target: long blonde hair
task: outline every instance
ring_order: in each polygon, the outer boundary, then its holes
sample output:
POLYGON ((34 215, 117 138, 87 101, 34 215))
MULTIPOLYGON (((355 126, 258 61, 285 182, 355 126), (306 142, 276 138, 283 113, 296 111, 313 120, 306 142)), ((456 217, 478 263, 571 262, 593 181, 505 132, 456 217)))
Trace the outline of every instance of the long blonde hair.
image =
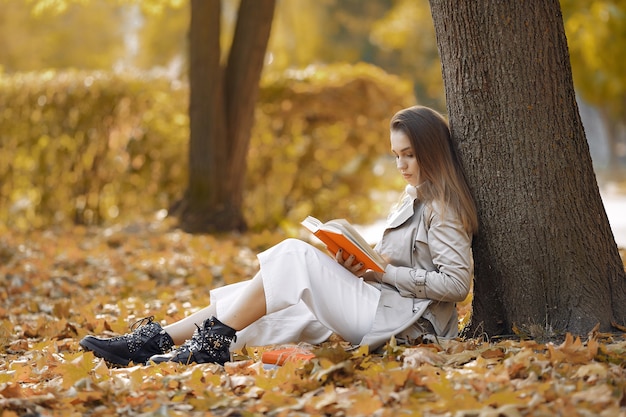
POLYGON ((443 116, 437 112, 429 108, 421 106, 415 106, 401 110, 391 118, 390 127, 391 131, 400 131, 407 135, 410 141, 418 163, 420 179, 422 183, 418 190, 420 198, 432 206, 433 202, 438 202, 442 205, 443 217, 446 209, 452 209, 459 217, 466 231, 472 234, 476 233, 478 229, 478 223, 476 207, 452 142, 448 125, 443 116))

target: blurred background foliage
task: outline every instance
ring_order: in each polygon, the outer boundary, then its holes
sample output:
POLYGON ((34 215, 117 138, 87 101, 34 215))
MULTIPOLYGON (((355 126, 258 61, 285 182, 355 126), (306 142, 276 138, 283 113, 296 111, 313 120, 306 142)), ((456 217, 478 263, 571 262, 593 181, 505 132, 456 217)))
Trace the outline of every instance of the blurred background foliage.
POLYGON ((0 118, 2 151, 0 155, 0 220, 9 226, 22 229, 42 227, 71 221, 78 224, 95 224, 108 219, 116 219, 124 210, 141 215, 167 205, 173 192, 185 185, 185 150, 188 139, 188 119, 186 111, 186 89, 163 78, 115 74, 108 72, 48 71, 12 74, 0 77, 0 118))
MULTIPOLYGON (((68 222, 87 225, 151 215, 168 207, 185 189, 188 136, 187 85, 164 77, 131 72, 46 71, 0 76, 0 117, 2 149, 0 156, 0 218, 5 225, 21 229, 38 228, 68 222)), ((389 189, 396 176, 393 160, 382 162, 380 157, 388 151, 388 114, 414 102, 410 85, 372 65, 336 65, 269 75, 264 80, 250 149, 245 210, 251 228, 272 228, 297 222, 309 214, 324 216, 330 214, 370 222, 386 208, 371 203, 370 191, 389 189)))
MULTIPOLYGON (((189 22, 189 0, 0 0, 0 224, 26 229, 66 223, 96 224, 164 211, 185 189, 188 140, 186 34, 189 22)), ((309 214, 326 217, 347 217, 357 222, 367 222, 387 211, 386 200, 379 206, 371 204, 371 193, 398 189, 393 162, 379 156, 388 153, 387 120, 398 108, 417 102, 445 112, 445 97, 428 0, 278 0, 250 151, 246 201, 247 221, 252 228, 285 226, 309 214)), ((589 103, 598 114, 610 148, 607 168, 619 170, 626 155, 626 73, 619 57, 626 48, 626 0, 561 0, 576 86, 582 102, 589 103)), ((232 35, 238 4, 237 0, 223 0, 223 43, 226 49, 232 35)))

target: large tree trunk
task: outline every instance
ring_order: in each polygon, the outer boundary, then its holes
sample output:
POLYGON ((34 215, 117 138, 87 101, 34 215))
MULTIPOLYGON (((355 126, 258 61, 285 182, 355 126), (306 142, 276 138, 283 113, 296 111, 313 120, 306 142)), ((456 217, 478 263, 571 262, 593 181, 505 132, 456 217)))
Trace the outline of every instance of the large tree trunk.
POLYGON ((482 329, 489 335, 509 334, 515 328, 551 334, 567 332, 583 335, 599 323, 602 330, 609 330, 613 321, 623 324, 626 319, 626 275, 600 196, 575 98, 565 34, 558 0, 531 2, 488 0, 430 0, 442 65, 450 124, 479 212, 480 230, 474 241, 475 279, 472 330, 482 329))
POLYGON ((275 0, 241 0, 235 32, 226 68, 222 67, 220 44, 220 24, 221 0, 192 0, 189 37, 190 51, 190 109, 189 183, 184 198, 172 208, 173 214, 178 215, 182 229, 193 232, 203 232, 241 230, 246 228, 242 207, 247 154, 261 74, 275 7, 275 0))

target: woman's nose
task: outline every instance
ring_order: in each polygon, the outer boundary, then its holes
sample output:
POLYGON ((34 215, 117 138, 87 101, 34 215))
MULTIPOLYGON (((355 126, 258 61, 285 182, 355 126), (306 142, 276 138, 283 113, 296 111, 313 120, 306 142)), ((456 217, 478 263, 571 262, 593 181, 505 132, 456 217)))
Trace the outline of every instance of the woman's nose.
POLYGON ((403 162, 403 158, 397 158, 396 163, 398 169, 402 169, 406 167, 406 164, 404 160, 403 162))

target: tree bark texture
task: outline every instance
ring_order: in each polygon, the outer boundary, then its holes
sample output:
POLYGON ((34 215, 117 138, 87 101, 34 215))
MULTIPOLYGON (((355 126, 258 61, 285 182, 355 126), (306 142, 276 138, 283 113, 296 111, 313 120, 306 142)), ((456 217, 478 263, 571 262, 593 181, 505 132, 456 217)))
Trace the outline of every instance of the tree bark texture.
POLYGON ((480 230, 474 241, 475 276, 473 314, 470 331, 484 330, 488 335, 510 334, 514 329, 542 329, 550 334, 566 332, 585 334, 599 322, 603 330, 610 330, 613 321, 623 325, 626 320, 626 274, 603 206, 575 98, 566 39, 558 0, 541 1, 459 0, 430 0, 441 60, 451 131, 478 207, 480 230))
POLYGON ((171 210, 179 216, 182 228, 192 232, 242 230, 246 228, 242 207, 247 154, 262 70, 275 7, 275 0, 241 0, 234 37, 226 66, 221 62, 220 31, 221 0, 192 0, 189 36, 190 54, 190 108, 189 182, 184 198, 171 210))

